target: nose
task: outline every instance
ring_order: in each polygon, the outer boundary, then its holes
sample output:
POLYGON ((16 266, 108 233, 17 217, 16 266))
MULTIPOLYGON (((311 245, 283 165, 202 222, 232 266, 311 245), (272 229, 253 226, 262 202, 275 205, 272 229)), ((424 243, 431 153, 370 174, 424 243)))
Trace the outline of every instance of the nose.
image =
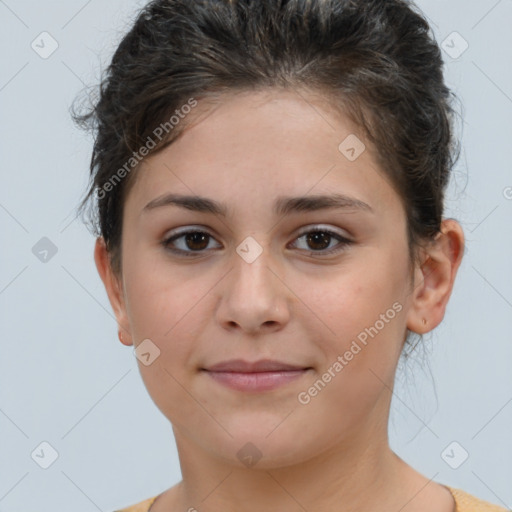
POLYGON ((293 295, 281 276, 278 268, 271 256, 266 248, 251 264, 235 252, 233 256, 233 268, 222 281, 220 292, 221 296, 219 305, 216 311, 217 321, 227 330, 239 330, 248 334, 253 334, 278 331, 283 328, 290 319, 290 307, 293 295))

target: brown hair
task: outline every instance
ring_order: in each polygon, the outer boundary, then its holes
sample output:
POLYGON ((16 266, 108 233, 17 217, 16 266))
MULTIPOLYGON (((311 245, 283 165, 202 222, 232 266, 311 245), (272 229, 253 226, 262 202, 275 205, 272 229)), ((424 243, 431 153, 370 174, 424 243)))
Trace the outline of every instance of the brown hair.
POLYGON ((122 273, 120 248, 124 200, 137 175, 134 154, 151 140, 156 143, 148 154, 154 154, 176 140, 194 116, 182 116, 192 101, 218 98, 238 92, 270 88, 284 88, 321 93, 356 124, 376 149, 379 163, 403 202, 406 213, 411 272, 417 257, 417 250, 439 233, 449 175, 459 156, 460 148, 452 134, 453 109, 450 102, 457 97, 444 84, 441 52, 421 11, 411 2, 402 0, 153 0, 142 9, 128 33, 123 37, 100 84, 99 97, 88 111, 81 115, 72 109, 73 118, 79 125, 94 132, 95 138, 90 167, 90 187, 79 207, 80 212, 94 195, 96 200, 90 217, 96 234, 104 237, 114 272, 122 273), (166 127, 163 137, 155 137, 155 128, 166 127), (173 115, 179 122, 169 122, 173 115))

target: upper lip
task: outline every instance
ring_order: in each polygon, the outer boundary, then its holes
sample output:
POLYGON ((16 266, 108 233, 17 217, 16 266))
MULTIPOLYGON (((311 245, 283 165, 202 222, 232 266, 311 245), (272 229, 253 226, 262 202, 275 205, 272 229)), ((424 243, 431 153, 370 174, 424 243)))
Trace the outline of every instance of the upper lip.
POLYGON ((290 364, 274 360, 262 360, 254 362, 250 362, 239 359, 235 360, 229 360, 215 364, 204 369, 208 371, 223 372, 253 373, 258 372, 285 371, 294 371, 307 369, 309 367, 290 364))

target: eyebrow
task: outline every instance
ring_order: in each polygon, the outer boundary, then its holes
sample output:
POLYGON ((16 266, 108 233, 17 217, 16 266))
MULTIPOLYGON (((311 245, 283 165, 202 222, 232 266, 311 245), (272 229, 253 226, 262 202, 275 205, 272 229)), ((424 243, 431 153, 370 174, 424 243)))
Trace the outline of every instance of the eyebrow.
MULTIPOLYGON (((330 195, 313 195, 293 197, 282 196, 278 197, 274 204, 274 213, 277 215, 284 215, 293 213, 314 211, 324 209, 343 209, 369 212, 374 214, 375 212, 371 206, 364 202, 356 198, 342 194, 334 194, 330 195)), ((228 209, 226 205, 205 197, 190 195, 181 195, 169 193, 158 197, 149 202, 143 209, 141 214, 162 207, 172 205, 198 212, 215 214, 226 218, 228 214, 228 209)))

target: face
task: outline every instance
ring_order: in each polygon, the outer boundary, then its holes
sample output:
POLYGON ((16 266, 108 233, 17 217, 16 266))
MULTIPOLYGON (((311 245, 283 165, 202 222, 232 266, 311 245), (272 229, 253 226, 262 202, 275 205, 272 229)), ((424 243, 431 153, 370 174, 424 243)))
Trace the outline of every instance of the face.
POLYGON ((122 238, 122 304, 117 317, 130 334, 130 341, 147 360, 138 362, 141 375, 154 402, 173 425, 177 441, 234 464, 243 464, 243 453, 260 457, 260 468, 301 462, 344 446, 364 446, 368 439, 383 439, 396 366, 404 342, 411 299, 405 213, 400 199, 376 163, 375 154, 359 129, 331 108, 327 100, 284 92, 268 91, 231 96, 190 126, 176 142, 144 162, 125 202, 122 238), (167 195, 202 197, 220 207, 212 213, 212 203, 160 200, 167 195), (273 361, 275 366, 249 367, 249 362, 273 361), (354 137, 339 148, 344 139, 354 135, 367 146, 362 152, 354 137), (337 195, 346 201, 320 200, 337 195))

